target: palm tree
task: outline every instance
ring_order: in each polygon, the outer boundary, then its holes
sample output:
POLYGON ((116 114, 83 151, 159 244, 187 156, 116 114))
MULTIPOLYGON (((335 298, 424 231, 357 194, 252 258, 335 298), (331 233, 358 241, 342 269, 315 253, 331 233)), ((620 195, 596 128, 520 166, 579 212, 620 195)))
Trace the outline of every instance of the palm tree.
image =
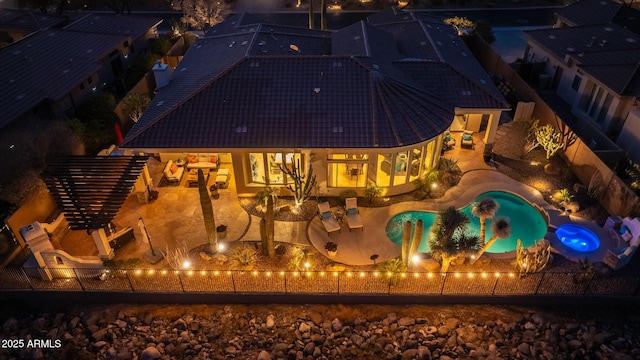
POLYGON ((479 218, 480 222, 480 238, 482 246, 484 246, 486 237, 486 220, 494 217, 500 205, 492 198, 488 197, 484 197, 474 203, 471 211, 474 216, 479 218))
POLYGON ((491 228, 493 235, 485 245, 480 248, 474 259, 470 260, 472 264, 483 255, 485 251, 489 248, 499 239, 503 239, 509 237, 511 233, 511 227, 509 218, 503 217, 499 217, 494 219, 491 224, 491 228))
POLYGON ((431 229, 432 235, 429 241, 429 246, 434 257, 441 260, 442 266, 441 271, 446 272, 453 260, 462 254, 466 254, 477 251, 480 246, 480 240, 478 236, 471 236, 466 233, 466 228, 470 221, 467 215, 457 210, 453 207, 449 207, 444 212, 440 213, 431 229))

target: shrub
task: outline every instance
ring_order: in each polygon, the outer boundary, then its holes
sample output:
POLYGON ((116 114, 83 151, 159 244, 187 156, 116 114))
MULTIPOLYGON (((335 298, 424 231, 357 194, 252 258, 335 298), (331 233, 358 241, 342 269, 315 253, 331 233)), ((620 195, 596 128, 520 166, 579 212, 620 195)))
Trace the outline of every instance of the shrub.
POLYGON ((383 279, 387 279, 393 284, 397 284, 401 277, 401 274, 407 271, 407 267, 401 259, 395 258, 396 259, 391 259, 384 262, 380 264, 379 269, 380 272, 383 272, 384 277, 380 277, 383 279))
POLYGON ((373 182, 369 182, 364 190, 363 194, 365 199, 369 200, 369 204, 372 204, 375 198, 379 197, 382 193, 382 188, 373 182))
POLYGON ((152 53, 157 55, 161 57, 167 54, 170 50, 173 44, 172 43, 169 39, 165 38, 161 38, 157 39, 150 39, 150 49, 152 53))
POLYGON ((258 253, 255 248, 247 247, 237 247, 230 253, 229 257, 232 269, 246 269, 255 266, 257 261, 258 253))
POLYGON ((341 204, 344 205, 347 198, 356 197, 357 197, 357 193, 356 191, 352 189, 348 189, 341 192, 339 196, 341 201, 341 204))

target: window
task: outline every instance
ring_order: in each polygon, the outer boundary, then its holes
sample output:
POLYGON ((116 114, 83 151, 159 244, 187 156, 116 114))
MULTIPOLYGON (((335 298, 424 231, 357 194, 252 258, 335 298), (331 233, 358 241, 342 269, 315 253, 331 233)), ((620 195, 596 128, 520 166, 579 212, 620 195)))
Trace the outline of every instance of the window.
POLYGON ((391 177, 392 158, 392 154, 378 154, 377 167, 377 173, 376 182, 378 186, 389 186, 391 177))
POLYGON ((250 153, 248 156, 248 169, 250 176, 250 182, 255 184, 276 185, 285 185, 291 181, 282 170, 280 166, 286 166, 287 169, 290 170, 299 163, 301 169, 304 169, 304 164, 302 161, 302 155, 299 153, 250 153), (283 165, 283 157, 285 160, 283 165))
POLYGON ((399 185, 406 183, 407 178, 407 174, 409 166, 409 158, 408 151, 404 152, 399 152, 396 154, 395 165, 393 169, 394 174, 394 178, 393 183, 394 186, 399 185))
POLYGON ((353 188, 366 187, 368 168, 368 154, 329 154, 328 157, 327 178, 329 187, 348 187, 353 188))
POLYGON ((598 124, 602 124, 608 112, 608 111, 613 99, 613 97, 611 94, 607 93, 603 104, 596 120, 598 124))
POLYGON ((603 89, 599 88, 596 94, 596 96, 589 111, 589 117, 593 118, 594 116, 597 112, 599 108, 601 99, 603 94, 603 89))
POLYGON ((410 164, 410 181, 413 181, 419 178, 420 174, 420 170, 422 165, 423 151, 423 147, 418 147, 412 149, 410 153, 411 157, 410 164))
POLYGON ((582 78, 581 76, 577 75, 576 74, 571 85, 571 88, 576 91, 578 91, 581 84, 582 78))
POLYGON ((249 153, 249 162, 251 177, 251 182, 259 184, 266 184, 265 168, 264 163, 264 158, 262 153, 249 153))

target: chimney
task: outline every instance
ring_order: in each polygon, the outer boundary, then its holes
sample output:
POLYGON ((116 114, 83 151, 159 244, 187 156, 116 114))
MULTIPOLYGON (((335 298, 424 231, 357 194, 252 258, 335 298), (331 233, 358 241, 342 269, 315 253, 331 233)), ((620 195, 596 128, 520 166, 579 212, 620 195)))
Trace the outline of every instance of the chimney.
POLYGON ((159 59, 152 69, 154 76, 156 84, 156 89, 159 89, 169 84, 171 75, 173 71, 167 64, 163 64, 159 59))

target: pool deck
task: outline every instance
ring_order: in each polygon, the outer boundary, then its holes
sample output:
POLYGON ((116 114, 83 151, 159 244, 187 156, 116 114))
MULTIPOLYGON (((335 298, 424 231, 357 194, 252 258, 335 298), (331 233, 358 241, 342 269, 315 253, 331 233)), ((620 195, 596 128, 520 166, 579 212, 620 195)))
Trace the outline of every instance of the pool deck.
MULTIPOLYGON (((574 216, 569 216, 546 202, 537 190, 516 181, 494 170, 486 169, 477 169, 465 173, 458 185, 448 190, 443 198, 406 202, 375 208, 359 207, 360 213, 364 226, 363 230, 350 230, 345 220, 339 233, 327 234, 318 218, 311 221, 308 230, 309 240, 314 247, 324 254, 324 244, 330 240, 338 244, 338 251, 334 261, 348 265, 365 265, 372 264, 371 255, 378 254, 377 263, 400 256, 401 252, 400 246, 393 243, 386 237, 386 225, 393 216, 408 211, 441 211, 450 206, 461 208, 474 201, 479 194, 490 191, 502 191, 514 193, 524 198, 542 211, 552 228, 567 223, 575 223, 587 227, 601 239, 600 249, 584 254, 568 248, 561 243, 552 231, 548 232, 545 238, 550 241, 552 248, 573 261, 586 258, 591 262, 601 262, 608 249, 617 247, 597 225, 574 216)), ((493 258, 515 258, 512 252, 503 254, 486 254, 493 258)))

